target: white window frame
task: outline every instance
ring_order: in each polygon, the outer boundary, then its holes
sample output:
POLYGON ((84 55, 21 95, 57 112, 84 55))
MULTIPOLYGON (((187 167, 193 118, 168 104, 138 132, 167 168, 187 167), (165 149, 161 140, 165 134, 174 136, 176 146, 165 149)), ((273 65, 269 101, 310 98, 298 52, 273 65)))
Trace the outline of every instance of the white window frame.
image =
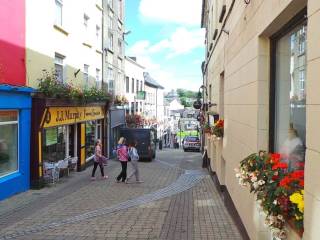
POLYGON ((86 30, 88 29, 89 22, 90 18, 86 13, 84 13, 83 18, 83 23, 86 30))
POLYGON ((112 33, 109 31, 108 36, 108 46, 111 51, 113 51, 113 37, 114 37, 112 33))
POLYGON ((85 83, 85 87, 87 88, 89 84, 89 66, 88 64, 84 64, 83 74, 83 78, 85 83))
POLYGON ((17 170, 10 172, 7 173, 3 175, 0 175, 0 178, 2 178, 16 173, 20 171, 20 166, 19 162, 20 156, 20 134, 19 117, 20 119, 19 111, 16 109, 1 109, 0 112, 4 110, 5 111, 15 111, 17 114, 17 119, 16 121, 12 121, 0 122, 0 126, 8 125, 12 125, 17 124, 17 170))
POLYGON ((62 55, 58 53, 55 53, 55 60, 54 65, 55 63, 55 69, 56 79, 61 82, 63 83, 64 81, 64 62, 65 56, 62 55), (59 78, 60 75, 57 74, 57 66, 61 67, 62 68, 61 72, 61 78, 59 78))
POLYGON ((58 26, 62 26, 63 22, 63 1, 61 0, 55 0, 55 24, 58 26), (60 14, 59 16, 57 15, 58 9, 59 6, 60 8, 59 10, 60 14))

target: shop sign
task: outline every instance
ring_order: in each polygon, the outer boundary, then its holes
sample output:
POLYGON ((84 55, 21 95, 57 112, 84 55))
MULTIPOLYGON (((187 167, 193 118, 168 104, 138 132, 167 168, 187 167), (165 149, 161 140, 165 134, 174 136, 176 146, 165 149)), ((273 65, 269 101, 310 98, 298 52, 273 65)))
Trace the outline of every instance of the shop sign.
POLYGON ((136 95, 136 99, 139 100, 145 100, 146 96, 146 92, 144 91, 138 91, 136 95))
POLYGON ((41 127, 45 128, 52 127, 62 125, 72 124, 80 122, 95 120, 104 118, 104 108, 102 107, 50 107, 46 109, 43 118, 41 127))

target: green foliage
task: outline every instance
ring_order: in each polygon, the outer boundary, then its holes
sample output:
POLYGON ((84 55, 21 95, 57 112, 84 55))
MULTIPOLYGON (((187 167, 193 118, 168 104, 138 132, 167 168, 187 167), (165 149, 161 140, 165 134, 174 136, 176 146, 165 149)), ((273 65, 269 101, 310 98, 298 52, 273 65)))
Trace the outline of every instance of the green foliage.
POLYGON ((75 87, 68 83, 63 83, 58 80, 54 72, 50 73, 48 71, 44 71, 42 78, 39 79, 38 92, 43 94, 46 98, 59 98, 76 100, 86 102, 106 101, 111 99, 111 96, 105 91, 101 89, 94 87, 82 90, 82 89, 75 87))

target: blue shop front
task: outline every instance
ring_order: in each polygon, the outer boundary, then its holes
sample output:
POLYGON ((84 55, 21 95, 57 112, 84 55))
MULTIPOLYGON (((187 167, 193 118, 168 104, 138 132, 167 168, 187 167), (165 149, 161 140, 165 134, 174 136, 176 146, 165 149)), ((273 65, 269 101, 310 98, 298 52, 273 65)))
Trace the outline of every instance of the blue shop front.
POLYGON ((0 201, 13 195, 28 190, 30 187, 30 144, 31 98, 32 89, 25 87, 19 87, 4 85, 0 85, 0 201))

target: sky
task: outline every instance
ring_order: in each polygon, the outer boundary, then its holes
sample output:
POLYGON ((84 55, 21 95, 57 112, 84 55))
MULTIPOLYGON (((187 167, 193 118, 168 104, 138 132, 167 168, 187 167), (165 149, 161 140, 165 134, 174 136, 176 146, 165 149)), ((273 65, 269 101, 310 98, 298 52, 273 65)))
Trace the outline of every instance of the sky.
POLYGON ((151 76, 168 91, 172 89, 182 88, 190 90, 197 91, 202 84, 201 63, 204 59, 204 30, 200 28, 202 1, 198 0, 126 0, 126 15, 125 25, 126 31, 132 31, 126 37, 126 56, 137 56, 137 62, 144 66, 151 76))

